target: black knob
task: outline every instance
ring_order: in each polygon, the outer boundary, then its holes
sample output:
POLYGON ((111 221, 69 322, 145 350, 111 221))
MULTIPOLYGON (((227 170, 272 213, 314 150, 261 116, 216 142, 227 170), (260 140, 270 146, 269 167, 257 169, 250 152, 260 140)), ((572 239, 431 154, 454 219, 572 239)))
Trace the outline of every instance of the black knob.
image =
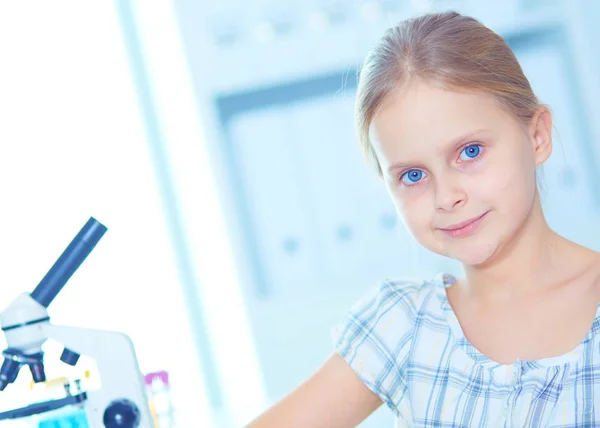
POLYGON ((61 361, 69 365, 74 366, 76 365, 80 357, 81 356, 77 353, 68 349, 65 347, 62 354, 60 358, 61 361))
POLYGON ((113 400, 106 409, 103 416, 103 422, 106 428, 135 428, 139 426, 141 417, 139 410, 136 404, 129 400, 125 399, 113 400))

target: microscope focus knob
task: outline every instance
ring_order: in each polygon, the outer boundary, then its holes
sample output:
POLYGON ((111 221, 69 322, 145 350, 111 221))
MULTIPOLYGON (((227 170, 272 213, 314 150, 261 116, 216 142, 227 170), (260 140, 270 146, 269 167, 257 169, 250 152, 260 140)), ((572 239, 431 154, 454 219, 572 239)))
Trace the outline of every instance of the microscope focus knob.
POLYGON ((103 422, 106 428, 135 428, 139 426, 141 417, 139 409, 136 404, 129 400, 125 399, 113 400, 106 409, 103 416, 103 422))

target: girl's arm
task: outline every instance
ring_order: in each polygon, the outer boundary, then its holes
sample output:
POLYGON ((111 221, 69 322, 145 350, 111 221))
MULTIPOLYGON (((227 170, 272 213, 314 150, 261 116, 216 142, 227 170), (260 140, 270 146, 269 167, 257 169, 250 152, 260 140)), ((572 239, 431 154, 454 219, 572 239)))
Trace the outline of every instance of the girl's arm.
POLYGON ((346 428, 355 427, 378 408, 382 403, 381 399, 364 384, 346 362, 337 354, 333 354, 320 369, 294 391, 257 419, 246 428, 346 428))

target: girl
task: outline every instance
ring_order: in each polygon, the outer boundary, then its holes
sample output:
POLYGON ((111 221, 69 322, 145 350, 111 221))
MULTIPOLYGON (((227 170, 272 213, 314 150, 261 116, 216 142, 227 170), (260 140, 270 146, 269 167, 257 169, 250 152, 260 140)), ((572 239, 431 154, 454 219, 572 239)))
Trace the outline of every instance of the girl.
POLYGON ((552 151, 552 116, 547 107, 539 103, 514 54, 502 38, 472 18, 449 12, 422 16, 403 22, 389 30, 368 56, 361 72, 356 105, 356 120, 361 143, 382 178, 406 227, 420 244, 432 251, 462 262, 465 276, 457 279, 446 273, 425 281, 386 281, 351 310, 337 333, 334 354, 309 380, 254 422, 249 427, 355 427, 384 402, 397 414, 399 426, 424 427, 600 427, 600 254, 561 237, 548 226, 542 211, 536 180, 536 167, 546 162, 552 151))

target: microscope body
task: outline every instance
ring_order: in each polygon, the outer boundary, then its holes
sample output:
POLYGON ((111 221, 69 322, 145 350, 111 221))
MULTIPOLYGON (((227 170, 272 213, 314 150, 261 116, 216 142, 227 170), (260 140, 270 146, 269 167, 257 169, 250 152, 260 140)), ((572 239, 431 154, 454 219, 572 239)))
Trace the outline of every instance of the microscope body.
POLYGON ((45 382, 42 345, 50 338, 63 345, 64 349, 60 358, 63 363, 75 366, 82 354, 92 358, 96 363, 101 385, 99 389, 81 392, 73 395, 67 388, 65 398, 31 405, 23 408, 0 413, 0 419, 16 419, 46 412, 70 405, 84 408, 89 428, 153 428, 154 424, 149 408, 143 377, 140 371, 133 343, 127 335, 118 332, 54 325, 50 323, 47 306, 100 239, 106 229, 92 218, 73 241, 47 275, 32 293, 21 293, 0 315, 0 325, 5 335, 8 348, 3 352, 4 360, 0 370, 0 392, 15 381, 21 368, 27 365, 35 382, 45 382))

